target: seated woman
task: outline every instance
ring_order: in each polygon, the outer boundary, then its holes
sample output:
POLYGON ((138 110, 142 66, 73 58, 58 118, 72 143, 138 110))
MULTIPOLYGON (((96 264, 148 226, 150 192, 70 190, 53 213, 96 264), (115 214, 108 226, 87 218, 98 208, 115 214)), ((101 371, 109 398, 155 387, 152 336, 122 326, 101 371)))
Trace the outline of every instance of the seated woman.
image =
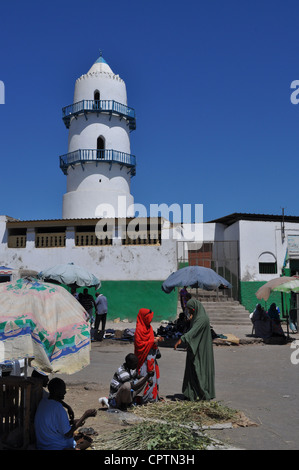
POLYGON ((257 304, 256 309, 255 309, 251 318, 252 324, 253 322, 255 332, 255 336, 263 339, 267 339, 271 337, 272 335, 271 321, 270 318, 265 311, 261 305, 262 304, 257 304))
POLYGON ((270 319, 271 323, 272 332, 272 336, 284 336, 284 333, 281 324, 280 314, 278 309, 275 303, 272 303, 268 311, 268 315, 270 319))

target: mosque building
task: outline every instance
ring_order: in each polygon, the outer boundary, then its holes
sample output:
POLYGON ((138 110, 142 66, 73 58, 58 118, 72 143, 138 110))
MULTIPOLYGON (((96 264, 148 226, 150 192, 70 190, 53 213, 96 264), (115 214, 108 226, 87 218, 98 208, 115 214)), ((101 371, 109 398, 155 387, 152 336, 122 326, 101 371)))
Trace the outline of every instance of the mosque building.
POLYGON ((185 237, 180 224, 173 225, 163 217, 135 217, 134 198, 131 192, 131 179, 137 177, 137 159, 131 149, 130 134, 136 130, 136 111, 128 105, 125 81, 109 67, 101 54, 89 71, 76 80, 73 103, 63 108, 62 119, 68 134, 68 153, 59 157, 61 171, 66 177, 66 189, 62 203, 62 218, 55 220, 21 220, 6 215, 0 216, 0 281, 5 281, 15 273, 28 270, 39 272, 57 264, 73 262, 86 268, 101 280, 101 291, 108 297, 110 318, 121 318, 136 319, 139 308, 146 307, 153 309, 157 320, 177 318, 177 291, 166 295, 161 289, 161 284, 172 272, 185 265, 198 264, 212 268, 228 279, 234 285, 229 295, 239 301, 250 311, 256 303, 254 292, 266 281, 284 272, 295 273, 299 268, 299 217, 273 216, 258 214, 235 214, 202 224, 202 242, 191 241, 185 237))

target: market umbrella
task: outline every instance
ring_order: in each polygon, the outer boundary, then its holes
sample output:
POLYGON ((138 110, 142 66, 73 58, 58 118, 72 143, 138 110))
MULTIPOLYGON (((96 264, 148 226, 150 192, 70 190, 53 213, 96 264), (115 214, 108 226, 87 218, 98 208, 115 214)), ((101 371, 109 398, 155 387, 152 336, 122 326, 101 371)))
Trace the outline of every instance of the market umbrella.
POLYGON ((228 288, 232 288, 231 284, 225 279, 216 273, 214 270, 200 266, 187 266, 173 273, 163 282, 162 286, 162 290, 167 293, 169 293, 176 287, 184 286, 188 286, 192 288, 199 288, 210 291, 216 289, 220 287, 228 288))
POLYGON ((278 286, 273 288, 272 290, 278 292, 288 293, 293 292, 298 293, 299 291, 299 279, 297 278, 292 278, 292 279, 278 286))
MULTIPOLYGON (((299 279, 297 278, 290 278, 292 279, 280 285, 273 288, 273 291, 277 292, 281 292, 283 297, 283 294, 287 294, 291 292, 299 293, 299 279)), ((287 316, 286 314, 287 320, 287 335, 289 338, 289 315, 287 310, 287 316)))
POLYGON ((267 301, 272 291, 275 288, 289 281, 296 279, 297 278, 291 277, 283 276, 281 277, 275 278, 269 281, 259 288, 255 295, 260 300, 264 299, 263 300, 267 301))
POLYGON ((73 263, 69 263, 67 264, 59 264, 40 272, 38 276, 41 279, 45 281, 53 281, 67 285, 75 285, 78 287, 86 286, 85 287, 93 287, 99 288, 101 284, 100 280, 95 276, 84 268, 73 263))
POLYGON ((14 282, 8 282, 0 285, 0 362, 32 357, 31 366, 43 373, 62 373, 71 374, 80 370, 90 363, 90 328, 86 311, 81 305, 64 287, 42 282, 38 280, 22 278, 14 282))

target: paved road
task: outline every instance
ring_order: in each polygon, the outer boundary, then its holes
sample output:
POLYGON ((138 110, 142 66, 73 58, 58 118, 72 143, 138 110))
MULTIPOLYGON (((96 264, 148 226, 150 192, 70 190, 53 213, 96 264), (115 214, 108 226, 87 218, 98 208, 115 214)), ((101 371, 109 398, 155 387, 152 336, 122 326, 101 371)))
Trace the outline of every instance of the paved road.
MULTIPOLYGON (((256 427, 240 428, 214 432, 213 436, 220 440, 242 449, 255 450, 299 450, 299 413, 298 409, 299 389, 299 364, 291 364, 291 354, 296 352, 290 344, 282 345, 251 344, 236 346, 214 346, 216 377, 216 399, 231 407, 242 411, 252 420, 260 425, 256 427)), ((67 383, 93 383, 108 389, 112 374, 122 362, 126 354, 133 351, 133 345, 116 341, 92 343, 91 364, 83 370, 73 375, 63 377, 67 383)), ((180 395, 185 363, 186 353, 182 350, 175 351, 171 348, 161 348, 162 356, 159 362, 161 374, 161 381, 160 392, 162 396, 180 395)), ((298 350, 297 358, 299 359, 299 340, 298 344, 292 343, 298 350)))

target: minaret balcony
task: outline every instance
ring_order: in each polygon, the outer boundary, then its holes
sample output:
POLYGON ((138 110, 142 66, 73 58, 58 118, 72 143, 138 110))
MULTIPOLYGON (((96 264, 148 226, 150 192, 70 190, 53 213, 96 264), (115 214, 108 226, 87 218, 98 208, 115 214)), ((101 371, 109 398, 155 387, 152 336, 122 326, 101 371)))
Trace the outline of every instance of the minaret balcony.
POLYGON ((116 115, 127 120, 130 130, 136 130, 136 123, 135 110, 123 104, 117 102, 113 100, 83 100, 65 107, 62 110, 63 117, 62 118, 67 128, 69 128, 72 117, 76 118, 80 115, 84 115, 87 120, 87 113, 107 113, 111 116, 109 118, 110 120, 112 115, 116 115))
POLYGON ((127 167, 133 177, 136 173, 136 157, 133 155, 111 149, 102 150, 92 149, 80 149, 60 156, 60 167, 66 176, 68 171, 69 166, 73 167, 78 164, 81 164, 83 171, 84 169, 84 164, 90 162, 95 162, 97 165, 103 163, 117 164, 127 167))

